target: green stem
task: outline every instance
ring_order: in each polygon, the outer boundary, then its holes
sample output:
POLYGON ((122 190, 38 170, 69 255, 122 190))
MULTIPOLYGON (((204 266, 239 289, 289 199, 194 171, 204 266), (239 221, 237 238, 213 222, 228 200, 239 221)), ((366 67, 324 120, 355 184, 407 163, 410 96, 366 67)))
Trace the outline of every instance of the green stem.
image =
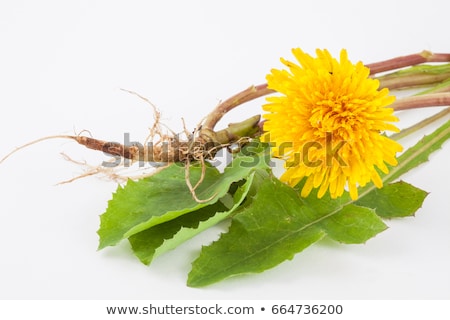
POLYGON ((444 106, 450 106, 450 93, 432 93, 434 94, 429 94, 417 96, 412 96, 403 98, 396 101, 391 106, 395 111, 412 109, 419 108, 427 107, 444 106))
POLYGON ((389 88, 390 90, 410 88, 439 83, 445 80, 450 78, 450 72, 446 73, 433 75, 427 74, 417 74, 404 76, 400 76, 387 78, 379 78, 380 84, 380 88, 389 88))
POLYGON ((450 79, 447 80, 435 86, 424 91, 422 91, 416 94, 417 95, 423 95, 433 93, 437 93, 450 92, 450 79))
POLYGON ((255 99, 275 92, 274 90, 268 88, 266 83, 256 86, 252 86, 220 103, 206 118, 202 126, 203 130, 208 130, 213 131, 215 126, 225 114, 234 108, 244 103, 255 99))
POLYGON ((443 118, 449 114, 450 114, 450 108, 446 108, 438 113, 417 123, 410 127, 401 130, 401 131, 390 136, 390 138, 397 141, 405 137, 410 135, 423 128, 443 118))
POLYGON ((237 141, 243 137, 253 137, 258 135, 262 132, 260 132, 259 122, 261 117, 260 115, 256 115, 239 123, 233 123, 229 124, 227 128, 221 130, 216 132, 212 130, 206 128, 202 128, 200 132, 200 137, 202 141, 209 142, 214 142, 214 144, 226 145, 237 141))
POLYGON ((365 65, 370 69, 370 73, 373 75, 382 72, 393 70, 424 63, 429 62, 450 62, 450 54, 446 53, 433 53, 429 51, 422 51, 422 52, 405 56, 398 57, 379 62, 369 64, 365 65))
POLYGON ((415 66, 379 77, 376 78, 380 81, 380 88, 386 87, 390 89, 390 90, 421 86, 439 83, 450 78, 450 64, 446 64, 444 65, 425 65, 415 66))

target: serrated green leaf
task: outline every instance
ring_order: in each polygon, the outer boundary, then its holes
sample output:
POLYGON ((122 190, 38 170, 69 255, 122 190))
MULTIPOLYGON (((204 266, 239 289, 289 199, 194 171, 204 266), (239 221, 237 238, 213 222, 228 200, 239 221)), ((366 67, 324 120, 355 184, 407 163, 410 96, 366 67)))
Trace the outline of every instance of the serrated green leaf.
POLYGON ((375 210, 351 204, 345 206, 337 212, 321 222, 320 225, 330 238, 341 243, 352 244, 360 244, 365 242, 379 233, 388 228, 374 211, 375 210))
MULTIPOLYGON (((318 189, 314 189, 308 197, 302 199, 306 206, 310 208, 313 213, 310 219, 320 226, 325 231, 329 237, 338 242, 350 244, 360 244, 365 242, 379 233, 387 229, 387 227, 373 209, 362 206, 355 205, 348 192, 344 192, 342 196, 333 200, 327 192, 320 200, 317 196, 318 189)), ((304 180, 294 189, 299 190, 303 188, 304 180)))
POLYGON ((380 189, 375 189, 370 192, 356 201, 356 204, 374 209, 378 216, 385 218, 391 218, 413 216, 415 213, 421 206, 428 193, 405 182, 401 181, 395 183, 389 184, 380 189))
POLYGON ((138 258, 146 265, 150 264, 152 260, 161 254, 174 248, 203 231, 224 220, 240 205, 245 198, 252 183, 254 173, 248 177, 246 182, 236 190, 232 198, 233 204, 230 208, 225 207, 221 202, 205 207, 167 222, 160 224, 136 234, 129 238, 133 251, 138 258))
POLYGON ((198 259, 193 262, 193 266, 188 278, 188 285, 194 287, 204 286, 237 274, 262 272, 288 259, 292 259, 294 255, 320 239, 325 235, 323 231, 310 224, 311 211, 305 214, 309 209, 304 206, 296 191, 282 183, 274 177, 264 180, 251 204, 234 217, 228 233, 222 234, 219 240, 207 247, 203 247, 201 254, 198 259))
MULTIPOLYGON (((245 179, 253 172, 260 169, 267 170, 268 163, 265 157, 269 146, 257 143, 255 148, 259 152, 250 152, 239 154, 225 169, 223 174, 211 166, 206 166, 203 180, 196 190, 196 194, 199 199, 211 199, 200 203, 194 200, 188 188, 185 178, 186 168, 176 163, 151 176, 137 181, 129 180, 124 187, 119 187, 109 202, 106 212, 100 216, 101 223, 98 232, 100 238, 99 249, 116 244, 122 240, 156 225, 172 220, 187 213, 192 212, 216 202, 226 194, 232 183, 245 179)), ((202 168, 198 165, 190 167, 190 178, 193 185, 200 180, 202 173, 202 168)))
POLYGON ((448 121, 432 133, 423 137, 417 144, 407 150, 401 155, 398 158, 398 165, 394 167, 390 167, 390 170, 388 174, 383 176, 382 179, 384 183, 389 183, 394 181, 407 172, 423 163, 428 161, 429 155, 442 147, 443 143, 450 138, 450 121, 448 121))
MULTIPOLYGON (((186 184, 185 175, 185 168, 177 164, 173 164, 167 168, 149 177, 136 181, 129 180, 124 187, 119 186, 109 203, 106 212, 100 216, 101 222, 99 232, 100 240, 99 249, 116 244, 123 239, 153 226, 176 218, 182 215, 199 209, 215 202, 227 192, 229 186, 227 183, 217 184, 220 174, 217 169, 210 167, 206 168, 204 180, 197 192, 197 196, 203 200, 215 195, 214 199, 201 204, 194 200, 186 184)), ((198 181, 201 176, 201 167, 191 167, 190 174, 192 181, 198 181)))

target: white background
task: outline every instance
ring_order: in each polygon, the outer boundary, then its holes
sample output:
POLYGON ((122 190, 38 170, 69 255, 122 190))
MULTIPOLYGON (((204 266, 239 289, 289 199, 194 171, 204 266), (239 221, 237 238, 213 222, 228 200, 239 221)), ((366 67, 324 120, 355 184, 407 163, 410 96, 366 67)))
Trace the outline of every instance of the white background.
MULTIPOLYGON (((141 100, 119 89, 123 88, 139 92, 156 104, 163 114, 163 121, 176 131, 182 131, 181 117, 185 118, 188 128, 192 129, 218 102, 251 85, 263 83, 270 68, 279 67, 280 56, 291 59, 290 48, 299 47, 313 55, 315 48, 327 48, 336 56, 342 47, 347 49, 351 60, 368 63, 421 51, 450 52, 448 37, 448 2, 442 1, 311 1, 24 1, 0 2, 0 157, 21 144, 46 135, 71 134, 86 129, 99 139, 122 141, 124 132, 129 132, 132 140, 144 140, 153 121, 151 109, 141 100)), ((9 299, 450 299, 450 203, 448 190, 450 145, 433 155, 430 162, 404 176, 405 180, 431 193, 415 218, 388 221, 389 229, 363 245, 340 245, 327 241, 322 241, 275 268, 261 274, 236 277, 203 289, 188 288, 185 284, 187 273, 201 246, 215 240, 224 228, 214 228, 154 261, 148 268, 134 258, 127 243, 97 252, 99 218, 117 184, 92 177, 69 184, 56 186, 57 182, 77 176, 84 169, 61 158, 59 152, 65 152, 75 159, 97 164, 106 158, 71 141, 51 140, 31 147, 16 154, 0 165, 1 193, 0 230, 0 298, 9 299)), ((260 113, 261 99, 233 111, 218 126, 260 113)), ((403 127, 439 109, 398 113, 403 127)))

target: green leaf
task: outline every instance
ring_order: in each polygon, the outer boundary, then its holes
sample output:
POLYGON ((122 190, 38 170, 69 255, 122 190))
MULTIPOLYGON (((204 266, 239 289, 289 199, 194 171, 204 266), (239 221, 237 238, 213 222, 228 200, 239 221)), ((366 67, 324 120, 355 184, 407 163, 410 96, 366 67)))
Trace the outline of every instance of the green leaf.
MULTIPOLYGON (((253 145, 254 151, 245 148, 246 153, 239 153, 225 169, 223 174, 211 166, 206 166, 203 180, 196 190, 196 194, 199 199, 211 199, 201 203, 194 200, 186 183, 186 170, 184 165, 174 164, 151 176, 137 181, 129 180, 124 187, 119 187, 109 202, 106 212, 100 216, 100 228, 98 232, 100 238, 99 249, 116 244, 120 241, 131 236, 156 225, 172 220, 180 216, 200 209, 216 202, 226 194, 232 183, 245 179, 253 172, 259 169, 267 170, 268 166, 267 155, 269 146, 258 143, 253 145)), ((191 184, 195 185, 202 177, 202 166, 196 165, 189 168, 191 184)))
POLYGON ((203 231, 224 220, 240 205, 245 198, 252 183, 254 174, 251 174, 245 183, 237 189, 232 198, 233 204, 229 209, 220 202, 200 209, 167 222, 155 226, 134 235, 129 238, 133 251, 138 258, 146 265, 150 264, 152 260, 161 254, 174 248, 203 231))
MULTIPOLYGON (((171 239, 176 235, 180 233, 182 229, 197 230, 199 224, 205 221, 208 221, 215 217, 217 212, 223 211, 227 212, 226 209, 221 202, 216 202, 216 203, 187 214, 181 216, 177 218, 157 225, 133 235, 128 238, 134 253, 140 260, 144 264, 149 265, 154 258, 158 255, 157 250, 158 248, 164 251, 170 250, 169 246, 166 242, 171 239)), ((191 237, 188 236, 192 236, 195 234, 186 235, 186 239, 179 240, 178 245, 191 237)))
POLYGON ((308 208, 304 206, 296 191, 282 183, 277 179, 272 177, 264 180, 251 204, 234 217, 228 233, 222 234, 219 240, 207 247, 203 247, 201 254, 197 260, 193 262, 193 266, 188 278, 188 285, 194 287, 204 286, 237 274, 261 272, 293 257, 294 255, 325 236, 325 232, 311 225, 308 216, 312 215, 308 208))
POLYGON ((429 135, 425 136, 415 145, 407 150, 401 155, 398 158, 398 165, 394 167, 390 167, 390 172, 382 177, 384 183, 393 182, 407 172, 421 164, 428 161, 429 155, 442 147, 443 143, 450 138, 450 120, 429 135))
MULTIPOLYGON (((322 198, 318 199, 317 194, 319 189, 313 189, 310 196, 302 199, 304 203, 314 214, 310 217, 311 221, 318 224, 327 234, 331 238, 336 241, 349 244, 359 244, 364 243, 368 240, 386 229, 387 227, 374 210, 361 206, 355 205, 348 192, 346 192, 340 197, 333 200, 327 192, 322 198)), ((299 195, 305 181, 303 181, 295 187, 299 195)))
POLYGON ((345 199, 332 199, 326 196, 320 199, 314 194, 305 199, 301 198, 297 191, 281 182, 273 176, 263 180, 251 202, 235 215, 230 229, 211 245, 203 248, 199 257, 193 264, 188 279, 188 285, 194 287, 204 286, 224 279, 231 276, 247 273, 257 273, 273 267, 286 260, 292 259, 293 256, 327 235, 334 240, 344 243, 363 243, 388 227, 380 219, 372 209, 362 207, 349 203, 345 203, 345 199))
POLYGON ((379 233, 387 229, 387 227, 376 213, 371 209, 350 204, 346 206, 320 223, 320 225, 330 238, 341 243, 352 244, 360 244, 365 242, 379 233))
MULTIPOLYGON (((185 175, 185 168, 177 164, 173 164, 165 169, 149 177, 136 181, 129 180, 124 187, 119 186, 109 203, 106 212, 100 216, 101 222, 99 232, 100 240, 99 249, 116 244, 123 239, 153 226, 176 218, 182 215, 199 209, 215 202, 226 193, 229 187, 228 181, 218 183, 220 174, 217 169, 210 167, 206 168, 204 180, 197 190, 197 196, 201 199, 207 199, 214 196, 212 200, 200 204, 194 200, 186 184, 185 175)), ((190 173, 191 181, 198 181, 201 176, 201 167, 190 167, 190 173)))
POLYGON ((380 189, 375 189, 365 195, 356 201, 356 204, 366 207, 373 208, 376 212, 378 216, 385 218, 391 218, 413 216, 415 213, 421 206, 428 193, 405 182, 401 181, 395 183, 386 185, 380 189))

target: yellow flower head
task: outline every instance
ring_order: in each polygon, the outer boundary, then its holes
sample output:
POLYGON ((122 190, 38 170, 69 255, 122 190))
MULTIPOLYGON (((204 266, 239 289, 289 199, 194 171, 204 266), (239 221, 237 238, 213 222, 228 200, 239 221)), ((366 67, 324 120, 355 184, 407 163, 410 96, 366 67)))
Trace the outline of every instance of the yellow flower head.
POLYGON ((285 166, 286 170, 281 179, 293 187, 306 176, 306 181, 300 195, 307 197, 313 188, 319 188, 318 195, 320 199, 328 189, 333 199, 342 195, 346 185, 352 198, 357 199, 358 195, 357 186, 363 186, 372 180, 377 187, 382 187, 382 181, 375 167, 385 173, 389 172, 386 164, 397 165, 395 154, 403 149, 401 145, 382 134, 385 130, 398 131, 396 127, 387 122, 399 121, 393 114, 393 109, 385 107, 394 101, 395 97, 389 95, 388 89, 379 90, 379 81, 369 78, 370 70, 360 62, 353 64, 349 61, 345 50, 341 51, 339 62, 326 50, 316 50, 316 59, 297 48, 292 51, 299 64, 282 59, 282 63, 288 67, 290 71, 273 69, 267 77, 269 87, 282 95, 267 98, 268 103, 262 108, 269 113, 263 115, 266 120, 264 127, 264 140, 272 142, 274 156, 286 159, 285 166))

